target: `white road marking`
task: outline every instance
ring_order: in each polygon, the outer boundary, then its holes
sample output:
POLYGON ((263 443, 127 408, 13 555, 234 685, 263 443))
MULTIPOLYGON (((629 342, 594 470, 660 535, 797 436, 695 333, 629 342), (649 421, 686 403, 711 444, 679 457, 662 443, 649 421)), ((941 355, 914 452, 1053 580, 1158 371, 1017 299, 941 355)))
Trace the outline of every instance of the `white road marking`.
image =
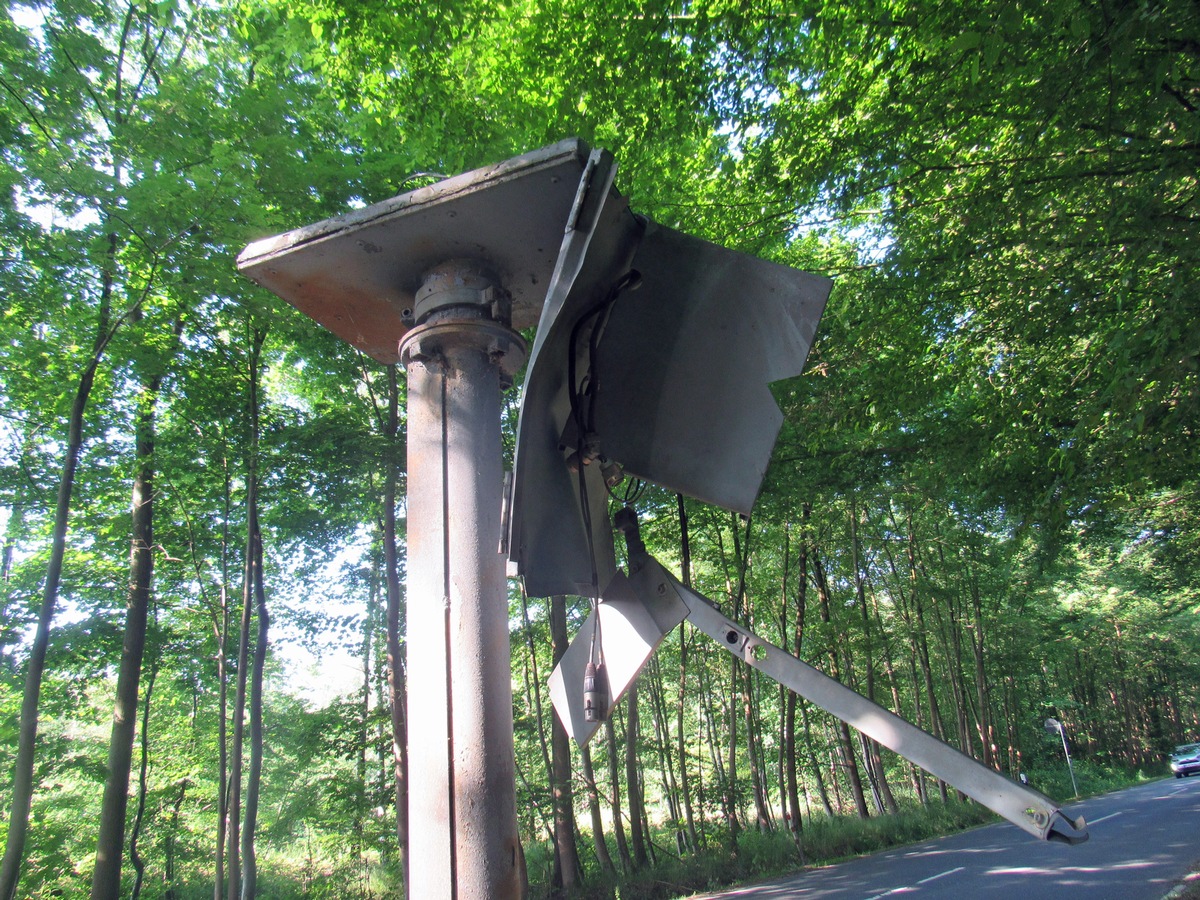
POLYGON ((949 875, 962 871, 965 867, 958 867, 924 879, 917 882, 919 885, 928 883, 949 875))
MULTIPOLYGON (((901 886, 873 896, 865 899, 868 900, 877 900, 897 894, 909 892, 915 889, 915 886, 901 886)), ((964 867, 958 867, 921 880, 915 884, 922 885, 952 874, 963 871, 964 867)))
POLYGON ((1088 826, 1093 826, 1099 823, 1116 817, 1124 813, 1122 811, 1118 811, 1109 815, 1088 822, 1088 826))

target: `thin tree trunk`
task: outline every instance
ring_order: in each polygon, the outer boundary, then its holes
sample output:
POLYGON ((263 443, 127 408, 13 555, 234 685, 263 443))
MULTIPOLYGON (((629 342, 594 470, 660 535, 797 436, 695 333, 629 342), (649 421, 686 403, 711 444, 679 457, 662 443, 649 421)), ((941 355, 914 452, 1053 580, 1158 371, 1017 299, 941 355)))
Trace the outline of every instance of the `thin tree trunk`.
POLYGON ((679 856, 688 850, 682 826, 682 813, 679 800, 679 790, 674 773, 674 761, 671 757, 671 738, 666 713, 661 669, 656 656, 652 656, 649 663, 649 677, 648 681, 652 726, 654 730, 654 747, 658 761, 662 795, 667 804, 668 817, 679 856))
MULTIPOLYGON (((252 596, 257 616, 257 629, 250 674, 249 697, 250 757, 247 775, 244 821, 241 832, 242 877, 240 900, 253 900, 257 893, 257 863, 255 846, 263 751, 263 720, 262 697, 264 668, 268 642, 269 620, 264 584, 262 537, 259 522, 258 494, 260 418, 259 376, 262 347, 266 338, 266 329, 254 331, 249 378, 249 436, 247 486, 247 557, 246 576, 248 581, 243 622, 248 632, 249 618, 247 614, 252 596)), ((244 697, 244 679, 239 668, 239 686, 244 697)))
MULTIPOLYGON (((916 621, 915 637, 924 686, 930 714, 931 733, 940 740, 944 740, 945 734, 932 674, 932 668, 927 639, 928 629, 924 614, 924 606, 918 580, 918 570, 914 521, 911 506, 907 512, 908 536, 906 549, 914 613, 916 621)), ((938 778, 937 783, 942 803, 949 802, 948 789, 945 782, 938 778)))
POLYGON ((373 673, 372 659, 373 641, 378 614, 382 559, 381 548, 372 545, 370 582, 368 589, 367 607, 363 622, 362 642, 360 651, 362 680, 360 689, 359 730, 356 752, 356 772, 357 776, 354 825, 355 852, 359 870, 365 880, 369 866, 366 850, 366 822, 368 814, 368 749, 371 743, 370 727, 373 673))
MULTIPOLYGON (((866 696, 875 703, 875 684, 876 680, 874 638, 871 626, 871 618, 866 596, 866 578, 863 571, 861 548, 858 527, 859 514, 856 501, 852 496, 850 506, 850 524, 856 603, 859 607, 864 637, 866 680, 866 696)), ((862 747, 877 806, 880 812, 896 813, 898 809, 894 796, 888 783, 879 744, 862 734, 862 747)))
POLYGON ((624 872, 629 873, 634 870, 623 826, 618 765, 617 759, 618 751, 612 717, 611 715, 606 718, 604 723, 608 750, 608 764, 611 793, 611 806, 613 825, 619 856, 624 872))
POLYGON ((593 843, 598 862, 602 871, 608 876, 615 876, 616 870, 609 853, 604 835, 603 823, 599 799, 599 792, 596 784, 589 745, 584 745, 580 749, 581 768, 586 789, 591 824, 593 843))
MULTIPOLYGON (((528 654, 523 665, 524 680, 527 708, 532 708, 535 713, 535 724, 544 767, 548 778, 552 778, 553 768, 549 744, 546 738, 545 717, 540 690, 541 680, 538 668, 537 657, 532 625, 528 609, 528 597, 522 591, 521 600, 523 632, 525 637, 528 654)), ((552 714, 551 720, 556 720, 552 714)))
POLYGON ((246 492, 247 532, 245 548, 242 601, 234 710, 234 723, 230 756, 228 823, 228 871, 227 900, 238 900, 242 881, 242 840, 241 831, 243 760, 247 690, 250 662, 251 626, 255 601, 254 589, 256 560, 258 475, 257 470, 258 391, 259 363, 265 332, 254 327, 251 338, 251 350, 247 368, 248 384, 247 413, 249 428, 246 464, 246 492))
POLYGON ((982 760, 985 765, 999 770, 1000 766, 995 747, 995 735, 991 712, 991 695, 985 667, 984 649, 985 649, 982 601, 977 572, 973 570, 970 573, 973 620, 973 632, 971 644, 975 667, 975 676, 978 707, 979 730, 982 748, 982 760))
POLYGON ((809 758, 811 767, 825 814, 831 818, 834 814, 834 810, 829 798, 824 778, 821 771, 821 766, 812 744, 811 727, 806 704, 802 703, 799 705, 805 736, 805 743, 809 758))
POLYGON ((11 802, 4 856, 0 868, 0 900, 15 900, 28 828, 34 781, 34 764, 40 697, 51 628, 57 602, 65 555, 69 516, 75 478, 83 447, 84 416, 99 365, 112 334, 110 323, 113 288, 113 271, 119 236, 114 232, 109 234, 108 263, 104 271, 95 339, 91 356, 80 377, 68 419, 66 446, 58 488, 50 552, 35 633, 25 674, 19 729, 17 757, 12 780, 11 802))
MULTIPOLYGON (((214 871, 213 900, 221 900, 225 895, 225 844, 228 821, 229 782, 228 771, 228 678, 226 654, 230 621, 228 598, 228 588, 226 559, 228 538, 227 532, 222 543, 223 575, 220 591, 220 621, 214 624, 217 634, 217 668, 219 699, 218 740, 218 807, 214 871)), ((228 508, 225 523, 226 533, 228 528, 228 508)))
POLYGON ((24 525, 25 504, 19 493, 11 503, 9 518, 6 527, 3 548, 0 552, 0 583, 6 584, 10 581, 17 538, 24 525))
MULTIPOLYGON (((803 828, 799 799, 799 784, 796 751, 796 710, 798 698, 794 691, 786 690, 784 699, 785 709, 785 721, 784 764, 786 779, 786 790, 789 824, 801 863, 806 862, 802 836, 803 828)), ((808 542, 806 537, 807 521, 804 522, 797 559, 796 609, 794 623, 793 653, 798 658, 802 658, 807 600, 808 569, 808 542)), ((786 622, 786 597, 787 585, 785 576, 784 591, 785 599, 784 622, 786 622)), ((790 548, 790 531, 785 546, 785 551, 790 548)))
POLYGON ((644 807, 644 797, 638 769, 638 747, 640 740, 640 712, 639 708, 640 688, 636 680, 627 692, 625 704, 627 709, 626 726, 625 755, 626 782, 628 801, 634 868, 644 868, 648 862, 646 843, 647 836, 643 831, 644 807))
POLYGON ((757 828, 762 833, 767 833, 774 829, 765 794, 765 780, 760 761, 758 726, 758 720, 753 690, 752 673, 749 667, 742 667, 742 685, 741 698, 744 724, 747 736, 747 755, 750 767, 751 783, 755 807, 757 828))
POLYGON ((741 829, 738 813, 731 789, 730 781, 720 749, 716 722, 717 718, 713 697, 714 693, 707 668, 701 665, 700 672, 700 696, 707 741, 703 741, 708 748, 717 790, 719 790, 722 810, 729 828, 729 850, 736 855, 738 848, 738 840, 741 829))
POLYGON ((153 532, 155 413, 161 376, 156 374, 146 379, 138 396, 135 429, 135 457, 137 461, 133 487, 130 583, 127 598, 125 631, 118 677, 105 785, 91 894, 92 900, 116 900, 119 894, 134 733, 136 728, 139 686, 153 579, 153 532))
POLYGON ((383 540, 387 601, 386 628, 388 696, 392 729, 392 748, 396 819, 396 835, 406 893, 409 882, 407 782, 408 778, 406 710, 406 685, 403 654, 400 641, 403 598, 399 573, 396 507, 399 487, 400 463, 403 451, 399 438, 399 394, 397 369, 395 364, 388 366, 388 388, 385 436, 388 440, 383 499, 383 540))
MULTIPOLYGON (((687 678, 688 645, 687 640, 687 625, 681 625, 679 629, 680 645, 680 658, 679 681, 676 700, 676 725, 680 779, 683 793, 682 797, 690 846, 694 852, 702 845, 696 828, 687 762, 686 736, 684 726, 684 708, 687 678)), ((681 575, 685 587, 691 588, 691 561, 688 519, 683 494, 677 494, 677 504, 681 535, 681 575)))
MULTIPOLYGON (((552 766, 551 785, 553 797, 554 841, 560 887, 569 894, 577 888, 581 873, 576 841, 569 738, 557 716, 551 715, 552 766)), ((568 646, 565 596, 558 595, 550 598, 549 609, 553 665, 557 666, 568 646)))
POLYGON ((175 836, 178 830, 179 814, 185 798, 187 788, 191 782, 185 777, 179 781, 179 791, 172 806, 172 814, 169 828, 164 839, 164 900, 176 900, 175 883, 175 836))
MULTIPOLYGON (((130 860, 135 870, 135 880, 131 893, 131 900, 138 900, 144 879, 145 863, 138 849, 138 844, 144 815, 148 785, 149 743, 149 720, 153 691, 161 658, 161 652, 155 654, 148 674, 141 720, 140 739, 141 746, 138 785, 138 799, 130 839, 130 860)), ((155 615, 157 621, 157 609, 155 615)))
MULTIPOLYGON (((255 844, 263 757, 263 681, 270 620, 266 601, 264 583, 262 538, 258 524, 256 491, 253 524, 253 550, 254 558, 253 581, 258 626, 253 657, 250 691, 250 761, 246 789, 245 820, 241 837, 243 864, 241 900, 252 900, 257 894, 257 864, 255 844)), ((257 407, 255 408, 255 431, 257 437, 257 407)))
MULTIPOLYGON (((849 727, 846 723, 839 720, 834 728, 838 737, 837 744, 842 763, 848 777, 858 816, 865 819, 869 817, 861 776, 857 763, 849 727)), ((827 577, 819 557, 815 553, 812 559, 819 603, 821 621, 828 626, 831 622, 830 595, 827 577)), ((836 647, 831 643, 827 649, 831 678, 841 681, 841 674, 836 647)))
POLYGON ((240 834, 242 809, 241 800, 246 693, 249 663, 250 630, 253 604, 252 573, 252 552, 247 545, 246 554, 241 619, 239 629, 239 644, 233 718, 233 729, 229 757, 227 819, 227 857, 228 877, 226 887, 226 900, 238 900, 241 882, 240 834))

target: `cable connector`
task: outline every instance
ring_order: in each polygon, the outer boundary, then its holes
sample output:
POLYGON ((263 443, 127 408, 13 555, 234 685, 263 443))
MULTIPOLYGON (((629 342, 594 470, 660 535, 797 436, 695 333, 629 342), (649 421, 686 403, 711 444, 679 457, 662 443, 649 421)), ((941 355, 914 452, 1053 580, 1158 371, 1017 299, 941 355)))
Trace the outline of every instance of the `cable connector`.
POLYGON ((601 722, 607 718, 609 690, 607 674, 605 666, 589 662, 586 666, 583 680, 584 690, 584 715, 585 721, 590 723, 601 722))

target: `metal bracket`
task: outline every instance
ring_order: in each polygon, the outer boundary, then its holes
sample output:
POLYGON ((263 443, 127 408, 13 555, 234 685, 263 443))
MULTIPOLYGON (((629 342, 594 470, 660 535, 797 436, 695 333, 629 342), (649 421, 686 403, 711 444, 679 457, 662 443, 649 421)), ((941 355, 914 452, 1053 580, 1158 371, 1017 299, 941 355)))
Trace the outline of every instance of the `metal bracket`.
MULTIPOLYGON (((711 601, 681 583, 649 554, 631 552, 630 565, 633 575, 621 582, 633 595, 622 597, 619 616, 621 621, 651 623, 634 651, 623 643, 627 639, 603 632, 603 652, 623 655, 622 690, 614 692, 613 703, 617 702, 670 628, 684 617, 734 656, 937 777, 1039 839, 1076 844, 1089 839, 1084 818, 1069 819, 1051 799, 1004 776, 936 738, 725 617, 711 601), (660 620, 654 616, 658 610, 670 611, 670 617, 660 620)), ((551 677, 553 703, 568 732, 583 744, 598 726, 581 729, 582 677, 590 625, 585 624, 551 677)), ((610 604, 600 603, 601 613, 610 604)))

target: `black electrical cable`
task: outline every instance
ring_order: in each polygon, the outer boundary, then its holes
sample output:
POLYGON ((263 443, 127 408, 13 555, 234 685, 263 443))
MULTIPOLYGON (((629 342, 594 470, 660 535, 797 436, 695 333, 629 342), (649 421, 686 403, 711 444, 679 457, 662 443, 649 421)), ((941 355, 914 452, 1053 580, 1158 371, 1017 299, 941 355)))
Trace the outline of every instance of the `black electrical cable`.
POLYGON ((576 430, 576 455, 580 506, 587 544, 591 572, 591 599, 594 622, 588 662, 603 666, 600 630, 598 569, 591 511, 586 480, 586 466, 585 453, 589 451, 586 445, 595 428, 597 381, 595 369, 596 354, 600 340, 616 300, 625 289, 640 283, 640 273, 632 269, 611 286, 605 298, 584 312, 573 325, 568 347, 568 396, 572 417, 576 430), (587 368, 584 377, 587 389, 579 381, 577 363, 579 340, 586 325, 595 320, 588 342, 587 368), (583 393, 588 394, 586 415, 583 407, 583 393))

